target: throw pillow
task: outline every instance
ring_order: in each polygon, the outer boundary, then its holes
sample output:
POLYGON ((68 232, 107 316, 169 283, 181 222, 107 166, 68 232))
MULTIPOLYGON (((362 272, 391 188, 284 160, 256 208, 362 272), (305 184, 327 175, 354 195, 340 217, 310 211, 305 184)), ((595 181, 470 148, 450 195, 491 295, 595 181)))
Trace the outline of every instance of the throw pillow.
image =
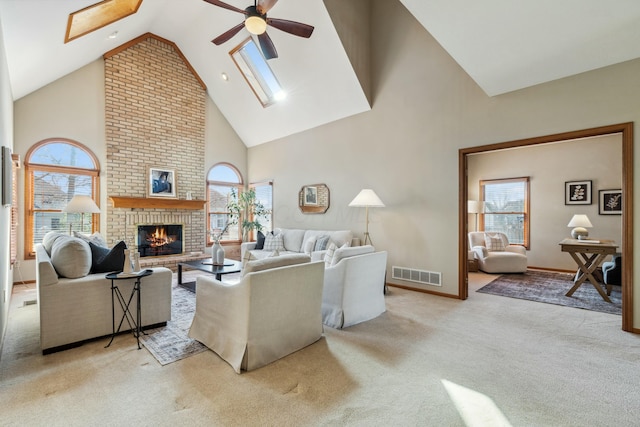
POLYGON ((331 236, 324 235, 322 236, 317 237, 314 249, 314 251, 321 251, 326 249, 328 245, 330 237, 331 236))
POLYGON ((271 233, 266 235, 263 250, 272 251, 279 250, 277 251, 284 250, 283 236, 280 234, 275 235, 271 233))
POLYGON ((49 231, 44 235, 42 240, 42 244, 48 254, 51 255, 52 251, 52 247, 55 241, 59 238, 66 238, 71 237, 67 234, 62 233, 55 231, 49 231))
POLYGON ((496 234, 492 235, 485 233, 485 245, 488 251, 504 251, 505 247, 504 243, 500 235, 496 234))
POLYGON ((92 242, 87 243, 90 245, 92 260, 91 273, 98 273, 119 272, 123 270, 125 258, 124 251, 126 249, 126 245, 124 241, 120 241, 111 249, 103 247, 92 242))
POLYGON ((305 241, 303 248, 303 252, 308 255, 311 255, 314 249, 316 242, 316 237, 314 236, 315 237, 311 237, 305 241))
POLYGON ((335 265, 344 258, 371 253, 375 251, 374 247, 370 245, 349 247, 347 243, 346 243, 335 251, 331 262, 331 266, 335 265))
POLYGON ((324 257, 325 267, 330 267, 332 264, 333 259, 336 248, 337 250, 335 243, 331 242, 328 247, 324 257))
POLYGON ((264 247, 265 240, 266 236, 260 231, 258 231, 257 236, 257 240, 255 248, 257 250, 262 250, 264 247))
POLYGON ((83 277, 90 273, 91 265, 91 251, 88 243, 80 239, 69 236, 65 236, 56 239, 53 243, 51 251, 51 261, 55 269, 59 276, 73 279, 83 277))
POLYGON ((108 248, 108 244, 102 235, 98 231, 90 235, 86 235, 77 231, 73 231, 73 235, 89 243, 93 243, 96 245, 106 248, 108 248))
POLYGON ((242 259, 242 264, 244 267, 247 263, 248 262, 256 259, 254 255, 250 252, 252 251, 247 250, 244 255, 242 259))

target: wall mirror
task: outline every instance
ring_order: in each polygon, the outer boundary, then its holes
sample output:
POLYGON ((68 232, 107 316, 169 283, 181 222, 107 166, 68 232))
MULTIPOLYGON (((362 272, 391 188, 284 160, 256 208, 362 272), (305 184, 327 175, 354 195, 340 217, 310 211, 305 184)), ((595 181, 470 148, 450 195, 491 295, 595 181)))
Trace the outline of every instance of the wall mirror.
POLYGON ((302 213, 309 214, 324 214, 328 209, 330 205, 330 192, 328 187, 324 184, 313 184, 311 185, 306 185, 302 187, 299 193, 299 207, 302 213))

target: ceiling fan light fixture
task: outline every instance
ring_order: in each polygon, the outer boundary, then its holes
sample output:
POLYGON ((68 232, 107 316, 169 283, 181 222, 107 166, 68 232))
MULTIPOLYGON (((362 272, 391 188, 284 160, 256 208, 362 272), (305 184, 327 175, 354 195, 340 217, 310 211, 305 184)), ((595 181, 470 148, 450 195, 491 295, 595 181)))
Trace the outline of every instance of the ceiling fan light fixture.
POLYGON ((255 35, 259 35, 265 32, 267 28, 267 24, 265 20, 259 16, 248 16, 245 21, 245 27, 251 34, 255 35))

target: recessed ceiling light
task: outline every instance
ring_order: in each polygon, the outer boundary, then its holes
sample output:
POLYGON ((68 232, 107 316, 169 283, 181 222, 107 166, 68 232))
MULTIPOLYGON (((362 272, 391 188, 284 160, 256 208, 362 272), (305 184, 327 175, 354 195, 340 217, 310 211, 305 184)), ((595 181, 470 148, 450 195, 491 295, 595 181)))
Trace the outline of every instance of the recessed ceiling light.
POLYGON ((221 79, 225 81, 228 81, 229 79, 228 75, 224 72, 222 72, 221 75, 221 79))
POLYGON ((108 36, 109 39, 113 39, 117 38, 118 32, 119 31, 115 31, 108 36))

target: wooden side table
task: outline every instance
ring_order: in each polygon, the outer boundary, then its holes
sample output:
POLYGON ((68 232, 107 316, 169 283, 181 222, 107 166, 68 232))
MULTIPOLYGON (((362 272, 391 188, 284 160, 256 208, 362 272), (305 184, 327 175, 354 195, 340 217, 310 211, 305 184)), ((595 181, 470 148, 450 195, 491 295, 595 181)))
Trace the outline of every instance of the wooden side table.
POLYGON ((108 273, 105 278, 111 280, 112 302, 112 336, 105 348, 109 347, 113 341, 115 335, 119 333, 125 318, 137 341, 138 349, 141 349, 139 339, 142 330, 140 289, 141 279, 151 275, 154 271, 146 269, 138 272, 126 274, 122 273, 108 273), (135 279, 134 285, 127 301, 116 283, 118 280, 129 280, 135 279), (117 299, 123 311, 117 330, 115 326, 115 299, 117 299), (130 304, 135 296, 137 303, 135 320, 130 310, 130 304))

